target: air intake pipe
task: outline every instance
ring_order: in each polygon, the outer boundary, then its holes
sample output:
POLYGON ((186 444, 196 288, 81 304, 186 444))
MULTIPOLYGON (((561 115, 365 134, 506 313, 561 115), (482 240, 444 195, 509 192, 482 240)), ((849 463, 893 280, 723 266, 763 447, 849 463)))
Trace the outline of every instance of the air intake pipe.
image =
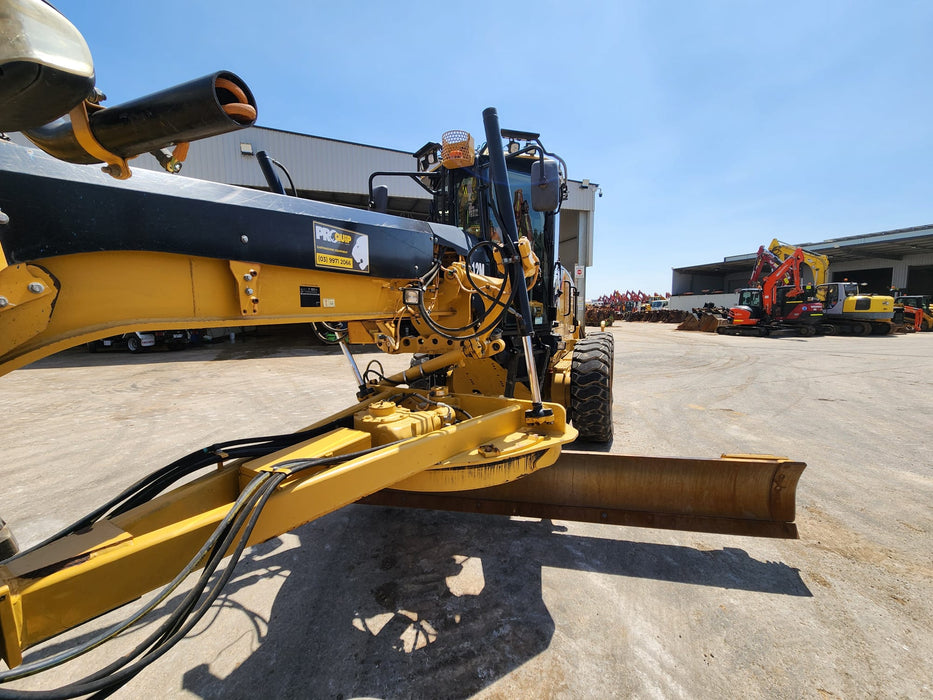
MULTIPOLYGON (((248 127, 255 123, 257 111, 253 95, 242 79, 230 72, 220 71, 156 93, 115 106, 88 110, 88 126, 95 140, 108 152, 126 159, 171 145, 206 138, 248 127)), ((85 164, 102 162, 100 158, 90 153, 79 143, 69 115, 41 127, 24 130, 24 134, 40 148, 55 157, 72 163, 85 164)))

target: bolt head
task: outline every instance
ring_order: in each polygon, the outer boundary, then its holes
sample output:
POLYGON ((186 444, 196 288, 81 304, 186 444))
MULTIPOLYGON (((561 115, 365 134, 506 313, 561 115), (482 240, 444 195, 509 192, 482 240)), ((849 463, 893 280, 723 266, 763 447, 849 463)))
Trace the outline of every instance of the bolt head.
POLYGON ((248 295, 252 295, 254 294, 254 290, 251 288, 247 287, 244 292, 248 295))
POLYGON ((251 281, 253 278, 254 277, 250 274, 248 273, 243 276, 244 281, 251 281))
POLYGON ((9 305, 9 301, 6 297, 0 296, 0 308, 3 308, 9 305))
POLYGON ((45 290, 45 286, 43 284, 36 282, 27 284, 27 289, 31 292, 37 294, 41 293, 45 290))
POLYGON ((247 235, 241 235, 240 239, 241 241, 241 243, 245 244, 249 242, 249 239, 247 235))

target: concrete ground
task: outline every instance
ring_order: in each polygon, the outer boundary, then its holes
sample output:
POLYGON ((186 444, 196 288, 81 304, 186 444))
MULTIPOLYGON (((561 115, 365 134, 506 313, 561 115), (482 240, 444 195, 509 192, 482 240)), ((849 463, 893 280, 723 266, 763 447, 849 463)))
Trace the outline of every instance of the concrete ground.
MULTIPOLYGON (((622 324, 609 329, 616 339, 615 395, 616 435, 612 453, 706 457, 745 452, 783 454, 809 463, 797 489, 800 540, 777 540, 351 506, 247 552, 227 590, 193 634, 113 696, 120 698, 182 697, 679 698, 740 697, 821 698, 913 698, 933 696, 933 467, 930 365, 933 333, 891 337, 743 338, 674 331, 670 325, 622 324)), ((144 474, 195 448, 224 439, 290 431, 354 400, 353 378, 339 352, 291 338, 252 338, 174 353, 63 353, 2 378, 3 419, 0 423, 0 511, 24 546, 31 544, 77 518, 144 474)), ((144 634, 139 628, 116 648, 42 678, 16 683, 19 688, 49 687, 79 678, 144 634)), ((361 362, 379 358, 388 372, 406 366, 409 358, 362 354, 361 362)), ((39 657, 88 632, 80 629, 33 651, 39 657)))

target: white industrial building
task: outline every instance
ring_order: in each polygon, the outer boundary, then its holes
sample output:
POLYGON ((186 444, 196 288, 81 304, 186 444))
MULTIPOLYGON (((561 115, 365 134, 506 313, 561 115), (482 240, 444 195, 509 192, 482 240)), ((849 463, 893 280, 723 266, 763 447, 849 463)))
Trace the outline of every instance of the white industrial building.
MULTIPOLYGON (((824 255, 829 259, 829 281, 847 280, 863 284, 867 292, 890 293, 892 289, 901 293, 933 295, 933 224, 915 227, 829 239, 811 243, 791 243, 791 245, 824 255)), ((736 290, 747 286, 756 263, 757 252, 725 257, 722 261, 673 269, 671 309, 695 309, 710 301, 717 306, 728 306, 736 301, 736 290)))

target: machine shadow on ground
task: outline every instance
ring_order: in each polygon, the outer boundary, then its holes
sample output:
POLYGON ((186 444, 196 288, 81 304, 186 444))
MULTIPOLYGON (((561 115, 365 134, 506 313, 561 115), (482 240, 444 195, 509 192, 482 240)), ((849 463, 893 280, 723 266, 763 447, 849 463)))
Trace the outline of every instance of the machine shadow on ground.
POLYGON ((236 581, 248 581, 264 569, 288 574, 275 598, 264 637, 257 629, 256 649, 226 678, 217 678, 205 662, 185 672, 183 688, 201 697, 251 697, 260 678, 263 692, 275 697, 469 697, 516 669, 549 647, 556 626, 542 598, 542 569, 550 567, 790 596, 811 596, 798 571, 782 563, 757 561, 739 548, 704 551, 684 546, 639 543, 572 535, 548 521, 512 521, 507 518, 405 510, 355 505, 298 530, 302 547, 284 551, 279 562, 276 556, 246 562, 236 581), (461 587, 456 582, 463 575, 469 580, 461 587))
MULTIPOLYGON (((573 534, 552 521, 516 520, 502 517, 353 505, 297 529, 285 544, 280 537, 246 550, 234 576, 205 618, 213 625, 193 633, 202 658, 187 651, 180 662, 191 664, 183 676, 184 689, 203 698, 290 697, 470 697, 548 649, 556 627, 543 598, 542 571, 553 568, 769 594, 812 597, 798 570, 779 562, 758 561, 739 548, 700 550, 689 546, 634 542, 573 534), (283 579, 267 616, 239 603, 237 593, 271 577, 283 579), (207 663, 237 641, 234 658, 244 654, 245 639, 252 651, 225 677, 218 677, 207 663)), ((45 658, 90 639, 91 631, 37 648, 29 660, 45 658)), ((136 632, 152 633, 184 595, 180 591, 136 632)), ((171 662, 165 657, 152 666, 171 662)))

